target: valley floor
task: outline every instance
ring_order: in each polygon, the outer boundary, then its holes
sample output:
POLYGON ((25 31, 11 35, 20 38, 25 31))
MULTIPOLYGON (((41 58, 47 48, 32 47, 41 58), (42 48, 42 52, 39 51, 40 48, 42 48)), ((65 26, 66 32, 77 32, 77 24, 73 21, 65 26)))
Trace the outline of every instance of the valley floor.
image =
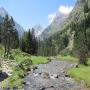
MULTIPOLYGON (((90 70, 90 67, 84 67, 82 66, 82 69, 81 66, 79 67, 81 68, 75 68, 75 67, 77 63, 75 62, 67 61, 65 60, 60 61, 62 60, 56 60, 55 58, 51 59, 51 61, 47 63, 46 60, 47 59, 43 59, 44 57, 42 59, 45 61, 41 62, 42 63, 44 64, 40 64, 40 62, 40 60, 38 63, 38 59, 39 59, 42 57, 38 57, 32 56, 32 59, 37 61, 32 61, 34 62, 34 66, 33 64, 31 71, 29 72, 28 73, 24 78, 23 83, 23 89, 26 90, 90 90, 90 88, 88 88, 86 89, 85 83, 86 83, 88 82, 84 82, 88 77, 89 75, 90 74, 86 73, 83 75, 87 74, 87 76, 84 81, 83 81, 83 78, 80 79, 80 75, 82 77, 84 72, 88 71, 89 70, 90 70), (78 82, 76 80, 72 79, 75 78, 78 79, 79 77, 79 79, 79 81, 82 80, 82 82, 78 82), (76 76, 72 76, 74 77, 72 78, 68 75, 71 75, 71 77, 73 72, 73 75, 76 75, 77 73, 77 77, 76 76), (81 74, 78 74, 79 71, 81 74), (89 68, 87 69, 85 68, 89 68), (85 70, 81 70, 83 69, 85 70), (80 72, 82 71, 82 73, 80 72), (45 64, 46 63, 48 64, 45 64)), ((5 85, 7 84, 5 83, 9 83, 6 85, 11 85, 11 88, 16 82, 19 87, 20 85, 20 79, 21 81, 20 76, 19 78, 17 74, 15 75, 13 75, 9 77, 9 80, 8 78, 2 82, 0 84, 0 88, 5 85)), ((23 90, 19 88, 17 89, 14 90, 23 90)), ((7 90, 12 90, 13 89, 9 89, 7 90)), ((4 90, 4 89, 0 89, 0 90, 4 90)), ((70 58, 69 55, 68 57, 70 58)), ((62 58, 64 59, 64 57, 62 58)), ((17 73, 16 71, 15 73, 17 73)), ((66 57, 65 58, 66 60, 66 57)), ((20 72, 21 74, 21 71, 20 72)), ((89 79, 88 80, 89 82, 89 79)), ((6 90, 8 89, 5 89, 6 90)))
MULTIPOLYGON (((20 49, 15 49, 17 50, 12 50, 12 52, 10 58, 8 60, 0 59, 0 64, 2 67, 2 72, 5 72, 10 75, 9 77, 5 77, 5 80, 0 81, 0 88, 8 88, 8 89, 9 90, 13 90, 9 88, 19 88, 15 90, 22 90, 22 86, 24 89, 25 90, 90 90, 90 88, 88 89, 84 88, 86 87, 90 87, 90 66, 86 67, 87 66, 79 66, 79 68, 75 68, 76 65, 78 60, 77 58, 69 56, 70 55, 64 56, 60 56, 62 55, 57 56, 54 58, 38 56, 32 56, 19 50, 20 49), (31 65, 31 61, 32 59, 32 63, 31 65), (31 72, 30 70, 31 68, 31 72), (70 78, 71 77, 73 78, 70 78)), ((0 71, 0 76, 1 80, 2 78, 3 73, 1 73, 1 68, 0 71)), ((7 89, 0 89, 1 90, 7 90, 7 89)), ((0 52, 0 55, 2 55, 2 52, 0 52)), ((90 64, 90 61, 87 63, 90 64)), ((4 74, 5 76, 5 73, 4 74)))

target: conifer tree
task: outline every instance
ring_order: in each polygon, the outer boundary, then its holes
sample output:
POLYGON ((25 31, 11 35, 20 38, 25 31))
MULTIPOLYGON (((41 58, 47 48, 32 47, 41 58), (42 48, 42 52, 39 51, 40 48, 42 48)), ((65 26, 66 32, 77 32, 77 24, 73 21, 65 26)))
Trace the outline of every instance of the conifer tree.
POLYGON ((18 47, 18 41, 19 43, 18 35, 17 31, 16 31, 14 22, 12 17, 8 17, 8 15, 7 14, 5 18, 4 19, 4 20, 2 24, 1 33, 1 41, 4 46, 4 52, 5 50, 4 55, 4 57, 8 57, 12 48, 14 48, 18 47))

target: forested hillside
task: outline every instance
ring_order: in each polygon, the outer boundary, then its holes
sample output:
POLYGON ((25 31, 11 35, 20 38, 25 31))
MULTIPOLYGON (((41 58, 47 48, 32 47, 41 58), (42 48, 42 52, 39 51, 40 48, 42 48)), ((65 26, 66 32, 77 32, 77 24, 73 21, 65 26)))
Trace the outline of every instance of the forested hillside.
MULTIPOLYGON (((83 52, 87 53, 85 52, 89 53, 90 39, 90 34, 89 36, 90 31, 89 28, 90 24, 89 19, 90 21, 90 1, 88 0, 78 0, 77 3, 76 3, 74 8, 69 16, 64 23, 62 28, 60 28, 60 31, 59 31, 50 37, 41 42, 40 42, 42 47, 41 48, 40 50, 43 51, 44 49, 44 52, 45 50, 44 55, 56 55, 60 53, 63 54, 69 54, 76 55, 76 56, 81 53, 83 52), (87 51, 81 51, 84 50, 87 49, 87 51), (81 47, 82 44, 82 49, 81 47), (86 44, 88 45, 85 45, 86 44)), ((42 51, 41 54, 43 54, 42 51)), ((78 57, 80 57, 79 55, 78 57)))

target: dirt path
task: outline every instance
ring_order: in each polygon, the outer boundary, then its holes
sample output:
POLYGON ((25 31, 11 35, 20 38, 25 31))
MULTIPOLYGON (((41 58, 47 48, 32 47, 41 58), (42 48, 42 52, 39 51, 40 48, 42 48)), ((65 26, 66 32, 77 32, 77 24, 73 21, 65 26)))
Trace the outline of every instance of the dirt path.
POLYGON ((36 66, 35 70, 32 70, 32 71, 29 75, 25 77, 24 82, 24 90, 78 90, 79 87, 76 82, 72 79, 68 77, 67 78, 66 72, 68 69, 73 68, 75 64, 68 62, 60 61, 52 60, 50 63, 46 64, 41 64, 36 66))

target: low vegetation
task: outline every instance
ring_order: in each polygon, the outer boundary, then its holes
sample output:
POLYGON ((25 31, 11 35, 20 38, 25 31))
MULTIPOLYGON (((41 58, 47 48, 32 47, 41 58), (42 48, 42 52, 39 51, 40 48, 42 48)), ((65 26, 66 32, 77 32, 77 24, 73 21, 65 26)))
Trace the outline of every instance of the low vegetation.
POLYGON ((88 66, 81 65, 80 64, 78 68, 74 68, 68 71, 68 74, 77 81, 80 82, 83 80, 84 81, 86 86, 89 87, 90 87, 90 65, 89 67, 90 63, 90 59, 89 58, 88 65, 88 66))
POLYGON ((9 55, 9 62, 11 59, 11 62, 13 62, 12 68, 13 70, 12 75, 0 83, 2 87, 9 87, 13 88, 14 87, 18 87, 18 90, 21 90, 23 81, 23 79, 31 69, 31 66, 35 64, 44 64, 48 62, 47 57, 37 56, 33 56, 29 54, 25 53, 18 49, 14 49, 10 52, 12 53, 9 55))
POLYGON ((78 58, 74 57, 70 55, 58 55, 55 57, 59 60, 67 61, 78 62, 78 58))
POLYGON ((69 75, 79 82, 82 80, 84 80, 84 81, 86 85, 86 86, 90 87, 90 67, 88 66, 89 67, 81 66, 79 68, 75 68, 71 70, 67 73, 71 74, 69 75))
POLYGON ((32 59, 33 64, 43 64, 48 63, 48 61, 47 57, 37 56, 31 56, 31 61, 32 59))

